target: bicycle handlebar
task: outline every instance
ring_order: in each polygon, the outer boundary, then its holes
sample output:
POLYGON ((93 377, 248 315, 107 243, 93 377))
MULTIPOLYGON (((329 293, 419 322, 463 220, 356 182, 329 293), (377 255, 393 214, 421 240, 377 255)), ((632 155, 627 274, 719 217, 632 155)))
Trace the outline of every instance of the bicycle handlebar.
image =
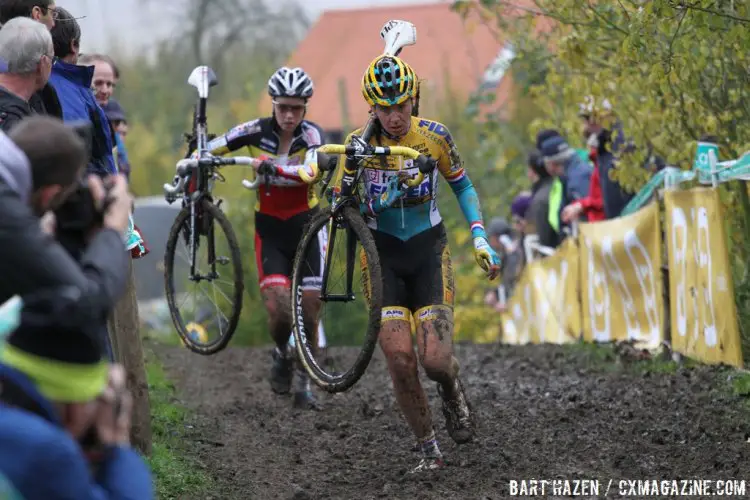
MULTIPOLYGON (((399 156, 420 162, 420 169, 415 178, 405 181, 406 185, 411 188, 418 186, 424 179, 424 174, 430 170, 428 167, 429 162, 429 158, 423 155, 418 151, 409 147, 403 146, 376 146, 364 145, 360 143, 355 143, 354 145, 332 144, 327 144, 319 146, 315 151, 326 154, 343 154, 351 157, 374 156, 399 156)), ((323 169, 320 169, 317 163, 310 164, 313 175, 309 175, 304 167, 298 168, 298 174, 305 183, 309 184, 319 182, 323 174, 323 169)))
MULTIPOLYGON (((251 157, 244 157, 240 156, 227 158, 207 155, 201 158, 189 158, 178 161, 176 165, 176 175, 172 184, 164 184, 163 188, 166 196, 173 196, 179 193, 183 190, 188 179, 195 168, 203 168, 212 167, 216 168, 231 165, 239 165, 254 166, 262 160, 251 157)), ((255 180, 251 182, 245 179, 241 182, 245 188, 252 190, 257 189, 264 180, 264 176, 257 176, 255 180)))

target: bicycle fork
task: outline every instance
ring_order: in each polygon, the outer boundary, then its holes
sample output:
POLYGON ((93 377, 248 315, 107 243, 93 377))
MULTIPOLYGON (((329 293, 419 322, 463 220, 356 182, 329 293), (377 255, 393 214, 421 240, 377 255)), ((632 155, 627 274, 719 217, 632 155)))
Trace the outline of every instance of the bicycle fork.
POLYGON ((190 251, 190 276, 192 281, 198 282, 205 278, 211 279, 219 277, 216 270, 216 259, 214 225, 213 221, 208 213, 204 213, 202 208, 197 207, 198 202, 191 202, 190 225, 190 237, 189 241, 190 251), (207 225, 208 227, 206 233, 207 238, 206 245, 207 243, 208 263, 211 269, 207 277, 196 273, 196 268, 197 252, 199 245, 199 231, 207 225))

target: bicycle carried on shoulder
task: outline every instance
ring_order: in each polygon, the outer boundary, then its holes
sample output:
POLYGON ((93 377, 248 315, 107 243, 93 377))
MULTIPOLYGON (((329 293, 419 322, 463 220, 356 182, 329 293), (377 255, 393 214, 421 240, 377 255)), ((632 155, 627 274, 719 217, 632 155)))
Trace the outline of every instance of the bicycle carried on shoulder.
POLYGON ((181 196, 182 208, 175 219, 168 237, 164 258, 165 292, 172 321, 184 345, 194 352, 205 355, 215 354, 226 347, 234 333, 241 313, 244 287, 240 247, 234 231, 221 206, 223 199, 215 200, 212 193, 215 182, 226 182, 218 169, 230 165, 261 166, 254 181, 243 180, 243 186, 251 190, 258 189, 264 182, 267 188, 270 178, 264 174, 263 160, 244 156, 224 158, 211 155, 208 149, 208 134, 206 111, 209 89, 218 83, 212 68, 200 65, 191 72, 187 82, 198 90, 198 101, 194 109, 192 134, 187 134, 188 152, 185 158, 176 163, 176 174, 172 183, 163 185, 166 201, 171 204, 181 196), (191 296, 185 289, 192 285, 200 291, 199 297, 192 295, 193 318, 188 319, 189 311, 181 310, 191 296), (175 280, 175 274, 181 267, 187 267, 188 277, 184 281, 175 280), (179 245, 184 245, 186 251, 181 255, 187 266, 176 265, 179 245), (216 302, 221 298, 228 304, 229 312, 225 312, 216 302), (217 229, 225 235, 224 245, 217 244, 217 229), (209 326, 217 326, 218 336, 211 339, 209 326), (200 288, 203 283, 211 284, 211 294, 200 288), (232 285, 233 292, 225 293, 221 285, 232 285), (199 259, 198 254, 202 249, 206 249, 205 259, 199 259))
POLYGON ((323 209, 308 223, 296 251, 292 274, 292 313, 293 331, 298 356, 306 370, 317 385, 331 393, 343 392, 353 386, 363 375, 374 353, 381 324, 383 281, 379 258, 374 238, 360 210, 361 193, 360 188, 363 172, 362 160, 375 156, 399 156, 411 160, 418 169, 413 178, 406 180, 401 184, 409 188, 417 187, 436 166, 433 160, 411 148, 402 146, 382 147, 372 146, 366 143, 376 127, 372 116, 361 137, 354 136, 349 144, 326 144, 317 148, 318 160, 311 176, 301 168, 298 175, 307 183, 317 183, 328 173, 320 192, 325 192, 334 174, 336 159, 328 155, 345 155, 340 193, 332 198, 331 205, 323 209), (367 309, 367 327, 359 354, 353 364, 343 373, 330 372, 316 359, 306 335, 303 314, 302 301, 306 259, 313 245, 317 245, 318 232, 325 229, 328 233, 328 244, 325 251, 319 300, 324 303, 347 303, 356 302, 358 298, 354 290, 354 278, 356 262, 357 246, 361 246, 360 255, 362 289, 367 309), (332 285, 331 272, 336 267, 332 261, 337 245, 345 249, 344 275, 344 293, 331 292, 332 285))

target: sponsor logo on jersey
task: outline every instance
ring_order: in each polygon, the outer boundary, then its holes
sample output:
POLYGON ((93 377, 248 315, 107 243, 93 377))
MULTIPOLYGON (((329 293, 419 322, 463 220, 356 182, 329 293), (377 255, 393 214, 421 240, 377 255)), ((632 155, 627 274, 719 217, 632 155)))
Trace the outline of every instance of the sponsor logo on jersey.
POLYGON ((264 149, 272 151, 276 151, 277 145, 278 144, 274 141, 265 137, 264 137, 260 139, 260 144, 265 146, 264 149))
POLYGON ((226 136, 227 141, 232 141, 240 137, 256 133, 260 131, 260 125, 259 120, 254 120, 236 126, 229 131, 226 136))
POLYGON ((439 123, 428 120, 420 120, 418 124, 418 128, 425 129, 434 134, 444 138, 447 143, 452 146, 454 144, 452 137, 449 132, 447 128, 443 125, 439 123))
MULTIPOLYGON (((374 199, 384 194, 387 190, 390 179, 398 174, 398 170, 387 170, 365 169, 365 186, 368 197, 374 199)), ((405 202, 412 201, 425 201, 430 198, 432 191, 432 175, 427 175, 424 179, 421 184, 409 189, 403 198, 405 202)), ((404 168, 412 178, 416 176, 419 171, 417 167, 404 168)))
POLYGON ((322 144, 322 138, 319 130, 315 127, 303 121, 302 128, 303 132, 302 133, 303 139, 308 146, 322 144))

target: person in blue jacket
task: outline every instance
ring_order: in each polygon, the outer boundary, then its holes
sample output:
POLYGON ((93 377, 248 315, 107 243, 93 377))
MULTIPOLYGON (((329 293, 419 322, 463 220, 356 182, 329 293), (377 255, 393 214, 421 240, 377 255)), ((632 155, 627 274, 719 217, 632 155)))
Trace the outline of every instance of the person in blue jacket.
POLYGON ((129 180, 131 170, 124 139, 127 133, 128 125, 124 110, 118 101, 111 97, 107 103, 101 106, 111 125, 114 135, 117 153, 117 165, 119 172, 124 173, 129 180))
POLYGON ((23 297, 20 326, 8 337, 0 358, 0 473, 25 500, 93 500, 116 499, 148 500, 154 498, 152 477, 146 463, 129 445, 131 398, 125 386, 125 374, 121 366, 108 364, 103 358, 99 337, 91 325, 95 323, 91 309, 75 286, 39 291, 23 297))
POLYGON ((66 10, 57 6, 57 22, 51 32, 54 47, 55 59, 49 81, 57 93, 62 110, 63 121, 68 122, 82 120, 93 123, 93 140, 91 146, 91 157, 86 173, 92 173, 103 177, 117 172, 113 152, 115 144, 109 123, 104 111, 98 104, 91 89, 94 70, 94 66, 82 66, 77 64, 80 51, 81 31, 76 19, 66 10))

